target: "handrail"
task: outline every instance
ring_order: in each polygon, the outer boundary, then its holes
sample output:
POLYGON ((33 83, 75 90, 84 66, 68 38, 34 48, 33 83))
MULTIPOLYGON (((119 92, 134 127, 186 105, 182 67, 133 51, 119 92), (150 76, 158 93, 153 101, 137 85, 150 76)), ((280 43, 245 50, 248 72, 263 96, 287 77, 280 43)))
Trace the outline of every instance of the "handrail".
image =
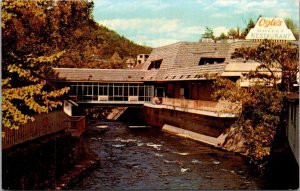
POLYGON ((207 111, 216 112, 221 112, 238 114, 240 111, 240 104, 233 103, 226 101, 214 101, 194 100, 176 98, 154 97, 151 99, 151 103, 156 104, 160 104, 175 107, 185 108, 192 109, 207 111))
POLYGON ((72 135, 78 136, 82 134, 86 129, 86 117, 84 116, 70 116, 69 119, 65 120, 65 122, 70 123, 69 128, 67 130, 72 133, 72 135))
POLYGON ((70 122, 79 121, 83 119, 84 118, 86 117, 84 116, 70 116, 69 119, 65 120, 65 122, 70 122))

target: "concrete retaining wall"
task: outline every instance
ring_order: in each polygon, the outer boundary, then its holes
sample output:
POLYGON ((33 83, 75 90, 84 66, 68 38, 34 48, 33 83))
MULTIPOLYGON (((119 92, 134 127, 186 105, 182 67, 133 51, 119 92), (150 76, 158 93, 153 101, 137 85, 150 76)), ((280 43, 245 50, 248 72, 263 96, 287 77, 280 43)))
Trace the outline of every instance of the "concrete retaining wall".
POLYGON ((172 125, 173 126, 194 132, 209 136, 216 137, 223 133, 225 129, 229 128, 233 124, 236 119, 234 118, 221 118, 190 113, 166 109, 153 108, 147 107, 143 107, 143 112, 141 112, 145 121, 146 122, 151 125, 159 127, 163 127, 164 124, 172 125))
POLYGON ((237 152, 242 154, 246 154, 247 152, 244 146, 244 141, 238 129, 233 127, 235 122, 236 118, 221 118, 209 116, 206 116, 173 110, 147 107, 144 107, 140 113, 140 117, 144 118, 144 121, 150 125, 162 128, 163 131, 167 132, 183 137, 188 138, 230 151, 237 152))

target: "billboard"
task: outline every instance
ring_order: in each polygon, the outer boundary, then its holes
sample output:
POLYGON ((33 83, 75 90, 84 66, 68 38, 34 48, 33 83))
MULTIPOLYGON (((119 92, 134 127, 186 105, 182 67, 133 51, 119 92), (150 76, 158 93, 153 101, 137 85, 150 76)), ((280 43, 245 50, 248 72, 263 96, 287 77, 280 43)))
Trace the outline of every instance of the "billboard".
POLYGON ((283 40, 287 41, 296 40, 290 29, 288 29, 283 19, 281 18, 267 18, 261 17, 257 22, 254 28, 251 29, 245 39, 258 40, 268 39, 273 40, 283 40))

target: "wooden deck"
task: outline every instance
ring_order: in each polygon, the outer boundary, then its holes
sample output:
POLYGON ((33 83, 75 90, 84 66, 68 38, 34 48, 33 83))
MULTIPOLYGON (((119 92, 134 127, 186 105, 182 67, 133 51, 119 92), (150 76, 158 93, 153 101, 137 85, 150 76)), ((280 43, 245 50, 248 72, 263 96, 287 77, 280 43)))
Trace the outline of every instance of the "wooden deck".
POLYGON ((163 98, 159 99, 161 103, 162 104, 170 106, 185 108, 200 110, 206 111, 217 112, 222 113, 222 112, 238 114, 240 109, 240 105, 228 102, 222 101, 224 102, 218 101, 213 101, 193 100, 183 99, 173 98, 163 98))
POLYGON ((225 118, 223 117, 235 118, 239 116, 241 111, 241 105, 235 103, 231 103, 226 101, 214 101, 192 100, 185 99, 171 98, 161 98, 155 97, 151 99, 151 102, 146 102, 145 101, 144 106, 153 108, 162 109, 167 109, 174 110, 191 113, 203 115, 207 116, 220 117, 225 118))

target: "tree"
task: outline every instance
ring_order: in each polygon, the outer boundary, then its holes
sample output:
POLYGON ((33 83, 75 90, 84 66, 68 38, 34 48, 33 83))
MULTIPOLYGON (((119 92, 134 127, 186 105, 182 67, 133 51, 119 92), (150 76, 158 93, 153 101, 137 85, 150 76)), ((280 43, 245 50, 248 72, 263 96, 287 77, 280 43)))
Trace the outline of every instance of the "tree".
POLYGON ((246 27, 243 31, 241 35, 244 39, 245 38, 251 29, 255 27, 255 24, 252 18, 250 18, 246 27))
POLYGON ((202 38, 209 38, 214 39, 214 33, 212 29, 208 27, 206 27, 206 29, 204 33, 203 35, 202 33, 202 38))
POLYGON ((297 23, 295 22, 290 18, 285 18, 284 20, 287 26, 287 28, 289 28, 292 32, 294 36, 296 39, 297 41, 299 38, 299 27, 297 23))
POLYGON ((229 37, 234 38, 238 37, 239 35, 237 30, 233 28, 230 28, 227 34, 229 37))
POLYGON ((2 46, 3 50, 2 61, 2 125, 7 128, 13 128, 17 129, 21 125, 33 119, 31 114, 47 112, 62 103, 55 99, 67 92, 69 88, 64 88, 57 90, 53 90, 50 85, 45 79, 45 73, 53 63, 57 62, 64 52, 53 47, 55 41, 54 32, 49 27, 57 27, 55 23, 51 22, 51 26, 47 19, 48 14, 47 9, 55 4, 53 1, 6 1, 2 2, 2 46))
POLYGON ((277 44, 269 41, 265 41, 256 47, 249 47, 236 49, 233 55, 235 57, 240 57, 257 61, 261 64, 256 70, 245 76, 245 78, 254 82, 247 88, 238 88, 234 82, 228 79, 218 78, 215 83, 216 90, 214 94, 215 99, 224 99, 235 103, 242 104, 241 110, 240 111, 241 115, 235 124, 244 138, 250 159, 262 169, 271 150, 275 135, 283 132, 281 128, 286 123, 286 112, 284 99, 284 95, 291 90, 292 84, 296 82, 296 77, 298 70, 299 55, 297 46, 293 46, 289 44, 277 44))
POLYGON ((215 39, 218 40, 228 39, 228 37, 223 31, 218 38, 217 36, 215 39))

